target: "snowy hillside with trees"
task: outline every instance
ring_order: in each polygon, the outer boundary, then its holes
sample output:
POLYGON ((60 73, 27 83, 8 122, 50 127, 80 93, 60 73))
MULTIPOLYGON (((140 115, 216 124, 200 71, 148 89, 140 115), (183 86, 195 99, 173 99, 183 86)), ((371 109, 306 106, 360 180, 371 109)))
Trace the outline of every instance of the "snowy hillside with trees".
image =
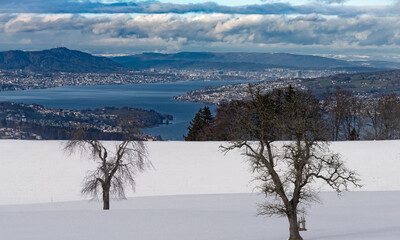
MULTIPOLYGON (((136 193, 126 188, 127 201, 111 201, 111 209, 108 213, 101 210, 101 203, 87 201, 80 193, 84 176, 97 165, 79 153, 68 155, 63 150, 65 142, 55 141, 25 141, 1 140, 0 145, 2 160, 0 190, 0 232, 3 239, 135 239, 146 240, 169 239, 180 240, 197 239, 201 240, 226 239, 287 239, 287 218, 270 218, 257 216, 257 203, 263 202, 263 196, 258 194, 247 160, 236 150, 224 155, 218 148, 223 142, 147 142, 150 159, 154 167, 136 177, 136 193)), ((331 150, 340 154, 348 167, 358 172, 363 188, 346 193, 339 197, 333 192, 324 192, 330 188, 322 186, 320 196, 323 203, 313 205, 306 216, 308 231, 301 234, 306 239, 398 239, 400 232, 400 210, 397 205, 400 200, 400 176, 398 172, 400 168, 400 141, 367 141, 363 142, 335 142, 331 144, 331 150)))

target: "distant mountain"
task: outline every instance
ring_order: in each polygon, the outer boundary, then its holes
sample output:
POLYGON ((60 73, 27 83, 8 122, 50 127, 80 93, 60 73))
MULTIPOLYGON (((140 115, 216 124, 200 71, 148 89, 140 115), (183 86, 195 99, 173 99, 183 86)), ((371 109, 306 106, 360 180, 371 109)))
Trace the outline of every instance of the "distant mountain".
POLYGON ((335 70, 343 70, 365 72, 381 70, 396 69, 400 69, 400 63, 387 62, 381 61, 368 61, 358 62, 346 61, 316 56, 306 55, 299 55, 283 53, 261 53, 229 52, 225 53, 203 52, 184 52, 172 54, 146 53, 135 55, 109 58, 94 56, 88 53, 72 50, 62 47, 39 51, 20 51, 20 50, 0 52, 0 70, 20 70, 34 72, 59 72, 82 73, 88 72, 93 73, 102 73, 123 71, 129 69, 137 69, 142 70, 153 69, 168 69, 191 70, 195 69, 214 70, 247 71, 261 71, 267 68, 315 69, 316 70, 326 69, 335 70))
POLYGON ((353 62, 334 59, 316 56, 306 55, 298 55, 283 53, 238 53, 232 52, 224 53, 202 52, 180 52, 182 53, 170 54, 146 53, 135 55, 111 58, 115 61, 127 67, 134 67, 140 69, 151 69, 149 68, 160 69, 170 68, 177 69, 201 69, 250 71, 263 70, 267 68, 292 68, 315 69, 341 69, 359 71, 370 71, 388 69, 392 67, 386 67, 383 61, 377 67, 373 64, 366 65, 366 62, 353 62))
POLYGON ((80 51, 72 50, 62 47, 39 51, 19 51, 21 50, 0 52, 0 69, 9 70, 16 70, 20 69, 25 71, 36 72, 69 72, 76 73, 89 72, 93 73, 100 72, 115 72, 124 69, 124 67, 108 58, 104 57, 99 57, 86 53, 80 51))

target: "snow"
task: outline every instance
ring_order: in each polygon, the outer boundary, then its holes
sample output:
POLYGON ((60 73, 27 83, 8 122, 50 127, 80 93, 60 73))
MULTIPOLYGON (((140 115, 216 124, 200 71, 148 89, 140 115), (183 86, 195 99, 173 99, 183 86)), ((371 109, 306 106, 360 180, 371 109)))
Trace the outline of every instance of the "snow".
MULTIPOLYGON (((77 153, 69 156, 62 150, 64 142, 58 141, 36 141, 2 140, 0 144, 1 163, 0 174, 0 233, 1 239, 51 240, 56 239, 132 239, 145 240, 172 239, 176 240, 259 239, 287 239, 287 220, 283 218, 256 217, 256 204, 262 202, 263 198, 254 192, 254 185, 246 160, 236 151, 224 155, 218 148, 224 142, 149 142, 148 146, 151 160, 155 168, 137 176, 136 193, 127 188, 128 201, 111 201, 111 211, 102 211, 100 202, 90 202, 80 195, 82 180, 86 172, 94 167, 95 163, 77 153)), ((332 150, 340 153, 349 168, 357 170, 364 186, 362 189, 346 193, 338 198, 335 192, 324 192, 329 189, 325 186, 320 194, 323 204, 313 206, 306 217, 309 231, 301 233, 304 239, 351 239, 386 240, 397 239, 400 234, 400 209, 397 205, 400 201, 400 141, 367 141, 363 142, 336 142, 331 145, 332 150)))
MULTIPOLYGON (((0 206, 0 230, 2 239, 13 240, 51 240, 55 239, 60 240, 114 239, 123 240, 127 239, 146 240, 240 240, 246 239, 263 240, 282 240, 288 238, 287 220, 283 218, 270 218, 256 216, 255 203, 262 201, 262 197, 255 194, 223 194, 219 195, 194 195, 138 197, 112 203, 112 211, 102 211, 99 203, 83 201, 30 205, 0 206)), ((314 206, 306 217, 308 232, 302 232, 303 239, 328 240, 393 240, 398 239, 400 228, 398 203, 400 199, 400 192, 355 192, 349 193, 338 199, 335 193, 324 191, 321 195, 324 204, 314 206)))
MULTIPOLYGON (((137 176, 137 182, 136 193, 127 188, 127 197, 140 196, 199 194, 242 193, 252 193, 255 187, 246 159, 236 150, 225 155, 219 150, 219 146, 227 143, 221 142, 148 142, 148 149, 154 168, 147 171, 137 176)), ((80 190, 83 178, 87 171, 95 167, 95 163, 77 153, 70 156, 62 150, 64 142, 58 141, 35 141, 1 140, 0 145, 0 150, 2 166, 0 170, 1 181, 0 186, 0 204, 14 204, 82 200, 80 190)), ((400 141, 367 141, 365 142, 336 142, 331 145, 332 150, 341 154, 348 167, 357 170, 364 186, 361 191, 400 191, 400 177, 398 173, 400 166, 400 141)), ((320 190, 330 190, 326 185, 320 190)))
MULTIPOLYGON (((225 156, 219 150, 220 143, 215 142, 201 143, 169 142, 148 142, 149 156, 154 168, 147 171, 137 176, 136 194, 128 188, 126 192, 128 197, 137 196, 196 194, 231 193, 245 193, 252 192, 253 187, 250 183, 252 178, 245 161, 240 154, 229 153, 225 156)), ((83 199, 80 193, 82 181, 87 171, 94 168, 96 164, 77 153, 70 156, 63 151, 63 142, 57 141, 0 141, 0 153, 3 159, 0 174, 4 179, 0 184, 0 204, 38 203, 43 202, 81 200, 83 199)))

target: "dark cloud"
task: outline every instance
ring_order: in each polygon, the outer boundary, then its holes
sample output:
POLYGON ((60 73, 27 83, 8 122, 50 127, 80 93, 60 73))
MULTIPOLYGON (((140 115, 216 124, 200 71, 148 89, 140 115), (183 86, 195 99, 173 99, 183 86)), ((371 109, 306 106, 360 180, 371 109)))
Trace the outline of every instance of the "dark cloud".
POLYGON ((351 16, 355 16, 364 14, 385 15, 396 15, 397 11, 394 6, 375 8, 377 7, 358 7, 339 5, 328 5, 324 3, 343 2, 343 0, 320 0, 320 4, 313 3, 301 5, 292 5, 289 3, 274 2, 262 4, 235 6, 224 6, 211 2, 192 4, 182 4, 162 3, 155 1, 122 1, 110 3, 87 1, 59 0, 42 1, 36 0, 22 0, 16 1, 0 0, 1 4, 0 13, 146 13, 148 14, 155 13, 159 14, 164 13, 176 13, 180 14, 189 13, 214 13, 237 14, 260 14, 264 15, 273 14, 311 14, 313 13, 326 15, 351 16))

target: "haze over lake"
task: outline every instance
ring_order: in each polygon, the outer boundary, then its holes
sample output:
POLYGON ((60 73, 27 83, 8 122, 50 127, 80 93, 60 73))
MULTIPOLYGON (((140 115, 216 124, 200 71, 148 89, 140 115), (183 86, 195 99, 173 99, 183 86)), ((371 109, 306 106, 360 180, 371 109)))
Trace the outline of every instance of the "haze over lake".
MULTIPOLYGON (((178 140, 183 140, 183 135, 186 134, 189 123, 196 113, 204 104, 191 103, 172 100, 173 96, 180 95, 192 90, 201 89, 208 86, 220 86, 235 83, 243 83, 243 81, 192 81, 190 82, 156 83, 146 84, 122 85, 75 86, 44 89, 0 92, 0 101, 7 101, 25 103, 34 103, 53 108, 75 109, 100 108, 107 106, 122 107, 127 106, 146 109, 152 109, 158 112, 173 115, 174 119, 171 124, 143 130, 147 134, 160 135, 163 139, 178 140)), ((217 106, 210 106, 213 111, 217 106)))

